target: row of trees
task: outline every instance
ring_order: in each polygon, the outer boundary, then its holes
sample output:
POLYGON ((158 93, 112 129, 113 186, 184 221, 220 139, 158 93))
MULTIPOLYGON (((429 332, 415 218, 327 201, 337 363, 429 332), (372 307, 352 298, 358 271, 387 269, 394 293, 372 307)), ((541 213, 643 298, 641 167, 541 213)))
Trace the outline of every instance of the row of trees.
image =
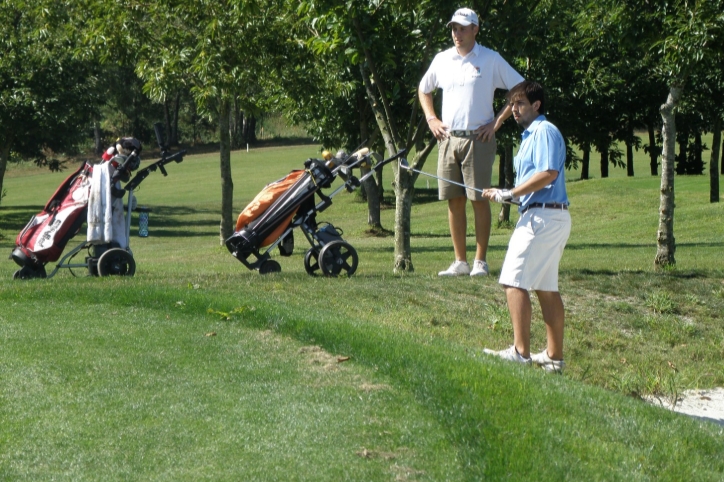
MULTIPOLYGON (((310 134, 327 147, 352 148, 364 140, 374 149, 390 155, 403 148, 415 153, 410 163, 420 170, 434 146, 416 100, 416 86, 435 53, 452 45, 446 23, 458 3, 428 0, 300 0, 161 0, 154 2, 103 0, 0 0, 0 193, 6 163, 12 155, 40 158, 46 153, 69 151, 93 130, 100 147, 102 124, 116 113, 145 102, 145 115, 165 118, 170 139, 179 139, 179 118, 197 127, 202 119, 214 126, 219 138, 222 194, 220 232, 222 241, 233 232, 231 150, 249 130, 248 120, 261 111, 277 111, 308 127, 310 134)), ((607 177, 610 165, 624 167, 633 176, 633 150, 643 148, 650 156, 650 174, 657 175, 661 155, 662 194, 656 265, 674 264, 673 210, 674 173, 702 173, 703 132, 714 132, 710 159, 711 201, 717 201, 722 112, 715 108, 724 94, 724 0, 661 0, 654 2, 607 0, 540 0, 525 2, 482 0, 469 2, 483 21, 478 41, 497 50, 526 77, 541 81, 548 93, 549 116, 583 155, 569 155, 569 163, 581 165, 581 178, 588 179, 592 154, 599 153, 601 177, 607 177), (648 132, 648 143, 641 145, 636 131, 648 132)), ((413 270, 410 252, 410 212, 415 174, 393 170, 397 212, 395 231, 395 270, 413 270)), ((502 157, 510 162, 518 131, 512 121, 498 134, 502 157)), ((371 224, 379 224, 378 198, 383 186, 381 175, 367 186, 371 224)), ((132 129, 141 138, 152 123, 141 119, 132 129)))

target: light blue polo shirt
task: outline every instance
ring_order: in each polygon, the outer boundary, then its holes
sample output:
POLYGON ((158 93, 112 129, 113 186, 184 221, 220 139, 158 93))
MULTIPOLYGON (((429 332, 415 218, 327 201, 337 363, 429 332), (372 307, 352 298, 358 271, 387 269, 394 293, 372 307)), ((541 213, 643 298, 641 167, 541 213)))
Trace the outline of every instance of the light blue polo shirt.
POLYGON ((532 203, 558 203, 569 204, 565 184, 564 172, 566 156, 566 148, 564 139, 558 128, 546 120, 545 115, 539 115, 522 134, 522 140, 517 154, 514 159, 514 165, 516 173, 516 186, 523 183, 536 173, 551 170, 557 170, 559 174, 554 182, 535 192, 520 197, 521 203, 519 211, 532 203))

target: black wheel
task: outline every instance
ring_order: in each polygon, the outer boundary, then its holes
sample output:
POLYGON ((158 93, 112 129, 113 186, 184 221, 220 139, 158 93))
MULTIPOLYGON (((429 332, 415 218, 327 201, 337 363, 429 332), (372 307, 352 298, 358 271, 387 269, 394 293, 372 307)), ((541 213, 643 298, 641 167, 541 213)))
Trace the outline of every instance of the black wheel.
POLYGON ((319 264, 324 275, 336 277, 341 274, 346 274, 350 276, 355 272, 358 264, 358 256, 356 250, 350 245, 344 241, 337 240, 329 243, 323 246, 319 254, 319 264))
POLYGON ((135 273, 135 262, 131 254, 126 250, 119 248, 113 248, 104 252, 98 259, 98 274, 101 276, 133 276, 135 273))
POLYGON ((313 276, 320 268, 319 261, 318 263, 319 250, 313 247, 308 250, 305 255, 304 260, 304 265, 305 269, 308 274, 313 276))
POLYGON ((260 265, 259 270, 259 274, 265 274, 281 272, 281 265, 277 261, 269 259, 265 261, 260 265))

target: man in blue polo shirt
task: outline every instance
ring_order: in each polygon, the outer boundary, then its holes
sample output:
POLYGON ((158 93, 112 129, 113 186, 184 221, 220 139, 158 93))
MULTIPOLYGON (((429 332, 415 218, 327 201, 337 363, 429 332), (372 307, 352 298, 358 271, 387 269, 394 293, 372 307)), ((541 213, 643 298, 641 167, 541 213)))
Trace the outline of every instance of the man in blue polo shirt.
POLYGON ((502 351, 484 349, 485 353, 499 356, 507 360, 523 363, 534 363, 549 371, 560 373, 564 369, 563 354, 564 308, 558 288, 558 269, 560 260, 571 229, 571 221, 568 209, 569 202, 566 191, 564 173, 566 154, 565 142, 559 130, 544 117, 544 91, 537 82, 525 81, 509 90, 508 97, 514 118, 524 129, 518 153, 515 158, 516 184, 512 190, 486 189, 484 195, 491 200, 505 202, 517 198, 520 202, 520 217, 510 241, 498 282, 504 286, 514 331, 514 345, 502 351), (546 326, 547 348, 540 353, 531 355, 530 348, 531 304, 529 290, 536 292, 546 326))

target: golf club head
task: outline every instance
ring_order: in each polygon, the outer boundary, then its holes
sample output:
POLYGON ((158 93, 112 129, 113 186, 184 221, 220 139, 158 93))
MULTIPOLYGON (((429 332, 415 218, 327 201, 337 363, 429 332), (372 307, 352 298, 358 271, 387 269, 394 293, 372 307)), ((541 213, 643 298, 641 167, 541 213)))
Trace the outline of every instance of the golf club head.
POLYGON ((399 167, 404 169, 409 170, 411 169, 408 162, 406 158, 402 157, 399 160, 399 167))

